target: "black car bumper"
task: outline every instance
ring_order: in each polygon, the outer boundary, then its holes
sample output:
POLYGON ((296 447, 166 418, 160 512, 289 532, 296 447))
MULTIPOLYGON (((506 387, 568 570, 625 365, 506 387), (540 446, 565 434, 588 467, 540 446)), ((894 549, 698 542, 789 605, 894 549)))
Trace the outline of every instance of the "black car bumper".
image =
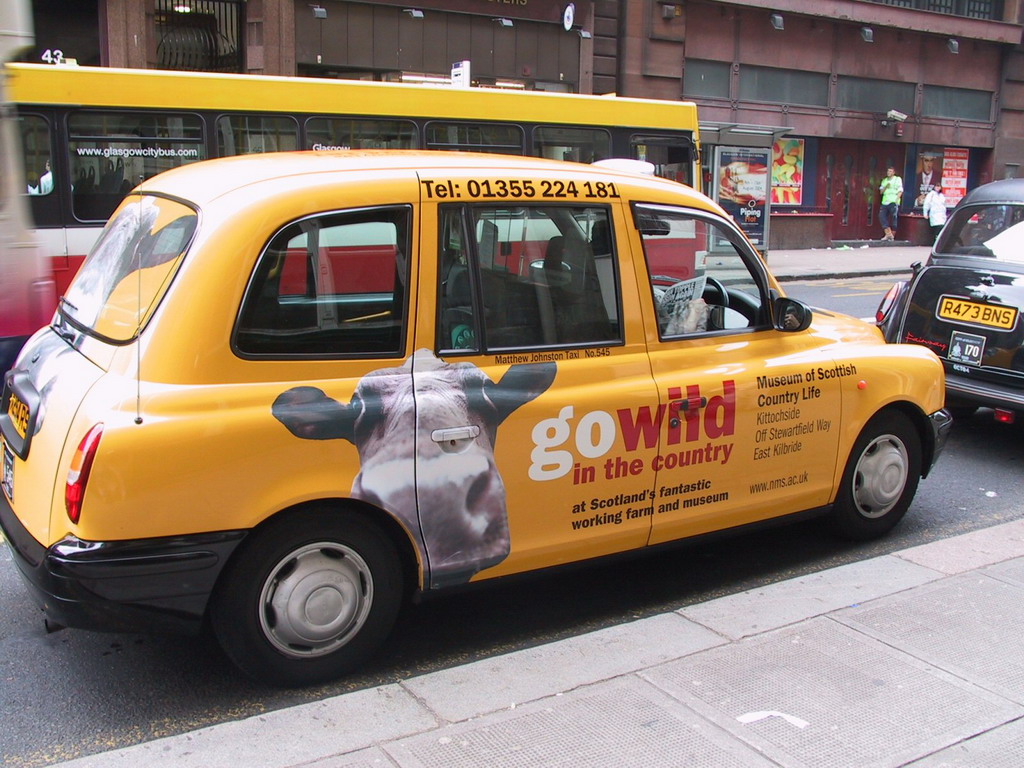
POLYGON ((928 416, 932 430, 931 453, 923 468, 922 475, 926 478, 945 446, 953 424, 953 417, 947 409, 943 408, 928 416))
POLYGON ((956 374, 946 370, 946 402, 951 405, 964 405, 997 408, 1018 412, 1024 412, 1024 390, 1018 387, 1013 387, 956 374))
POLYGON ((34 539, 17 518, 5 496, 0 492, 0 526, 13 554, 13 558, 33 596, 51 625, 106 631, 166 631, 194 633, 200 630, 211 592, 227 560, 245 535, 245 531, 214 532, 186 536, 115 542, 89 542, 68 536, 47 548, 34 539))

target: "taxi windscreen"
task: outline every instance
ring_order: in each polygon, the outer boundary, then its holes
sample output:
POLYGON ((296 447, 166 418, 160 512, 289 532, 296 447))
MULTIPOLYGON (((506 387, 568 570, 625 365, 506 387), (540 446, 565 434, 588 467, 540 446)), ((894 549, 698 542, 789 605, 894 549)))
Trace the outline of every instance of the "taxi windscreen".
POLYGON ((962 255, 977 256, 1018 263, 1024 262, 1024 205, 1016 203, 993 203, 965 207, 955 210, 935 245, 935 252, 940 255, 962 255))
POLYGON ((105 227, 99 239, 60 303, 60 312, 63 319, 79 330, 112 343, 126 343, 136 337, 168 287, 196 230, 198 217, 195 211, 179 202, 153 196, 131 195, 125 200, 105 227))

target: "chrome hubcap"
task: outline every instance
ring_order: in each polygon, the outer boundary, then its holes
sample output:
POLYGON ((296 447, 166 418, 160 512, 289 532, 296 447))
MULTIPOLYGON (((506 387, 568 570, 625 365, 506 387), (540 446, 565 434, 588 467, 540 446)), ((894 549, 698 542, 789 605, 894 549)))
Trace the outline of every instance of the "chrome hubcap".
POLYGON ((370 570, 365 561, 351 548, 332 542, 320 542, 305 546, 291 553, 275 566, 264 585, 260 598, 260 623, 264 635, 277 650, 290 657, 307 658, 325 655, 346 644, 365 623, 373 602, 373 584, 370 570))
POLYGON ((863 452, 856 466, 853 478, 853 499, 860 514, 868 518, 878 518, 884 516, 895 506, 903 492, 909 476, 909 460, 907 450, 903 442, 893 435, 883 435, 874 439, 863 452))

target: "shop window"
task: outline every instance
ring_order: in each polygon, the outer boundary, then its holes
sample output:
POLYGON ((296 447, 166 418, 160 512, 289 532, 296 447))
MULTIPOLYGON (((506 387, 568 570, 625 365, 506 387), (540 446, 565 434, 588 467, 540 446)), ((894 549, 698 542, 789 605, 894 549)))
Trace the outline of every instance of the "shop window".
POLYGON ((840 75, 837 80, 837 108, 877 113, 892 108, 908 114, 914 113, 914 84, 867 78, 860 78, 840 75))
POLYGON ((739 97, 744 100, 788 104, 801 104, 817 106, 828 106, 828 74, 785 69, 742 65, 739 72, 739 97))
POLYGON ((698 60, 687 58, 685 62, 683 90, 683 98, 706 97, 725 99, 729 97, 729 90, 731 67, 730 63, 726 62, 698 60))
POLYGON ((922 115, 926 116, 972 120, 986 122, 991 120, 993 95, 991 92, 958 88, 925 85, 923 89, 922 108, 922 115))
POLYGON ((241 43, 242 20, 245 4, 240 0, 189 0, 185 4, 179 0, 155 0, 154 16, 157 38, 158 65, 160 69, 243 73, 243 47, 241 43))

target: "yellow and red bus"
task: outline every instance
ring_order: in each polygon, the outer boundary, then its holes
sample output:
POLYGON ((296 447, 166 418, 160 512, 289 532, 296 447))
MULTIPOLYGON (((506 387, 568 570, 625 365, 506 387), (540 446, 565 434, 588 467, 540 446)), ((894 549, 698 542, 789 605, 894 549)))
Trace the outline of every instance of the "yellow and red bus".
POLYGON ((23 192, 27 193, 38 237, 43 244, 58 297, 63 294, 108 217, 126 193, 142 181, 171 168, 214 157, 287 150, 343 148, 358 149, 428 149, 493 152, 587 162, 616 156, 652 162, 658 174, 699 188, 699 144, 696 106, 692 103, 556 93, 355 81, 24 64, 7 66, 8 96, 20 120, 24 157, 23 192))
MULTIPOLYGON (((51 265, 33 237, 32 227, 24 197, 25 188, 18 125, 9 110, 0 110, 0 374, 7 370, 28 334, 47 322, 53 311, 55 304, 51 265)), ((28 0, 0 0, 0 63, 9 61, 33 42, 31 7, 28 0)), ((0 79, 0 104, 8 102, 9 80, 5 71, 0 79)))

